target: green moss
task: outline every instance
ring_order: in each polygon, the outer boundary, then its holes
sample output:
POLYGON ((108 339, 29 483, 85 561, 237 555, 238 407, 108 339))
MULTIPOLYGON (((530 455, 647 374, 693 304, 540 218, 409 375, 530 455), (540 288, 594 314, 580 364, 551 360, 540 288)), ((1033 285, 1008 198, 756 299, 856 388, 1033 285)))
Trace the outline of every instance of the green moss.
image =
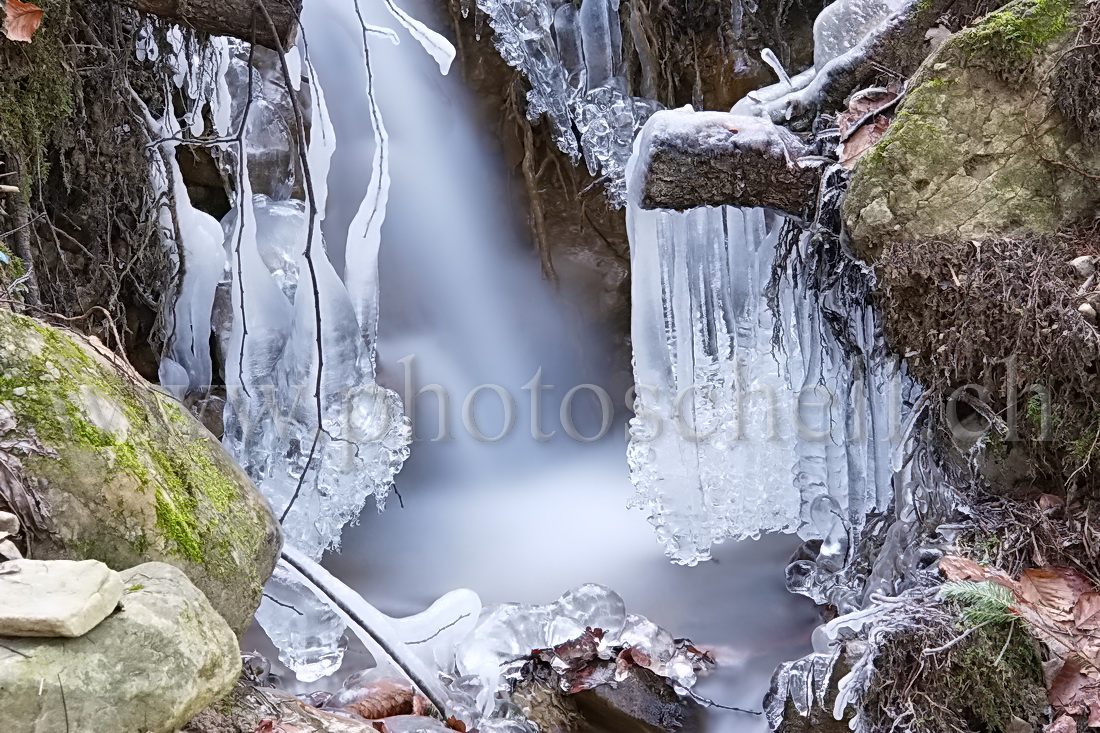
POLYGON ((943 96, 940 90, 952 83, 940 78, 935 78, 913 89, 907 96, 894 120, 883 137, 864 157, 859 164, 859 178, 865 181, 878 177, 902 173, 906 165, 905 160, 911 153, 918 151, 929 159, 954 154, 944 142, 942 128, 930 121, 937 116, 937 111, 942 104, 943 96))
POLYGON ((962 46, 971 55, 1003 64, 1029 60, 1052 40, 1071 29, 1070 16, 1071 0, 1017 0, 1009 5, 989 15, 973 28, 962 32, 961 40, 962 46))
MULTIPOLYGON (((1029 683, 1032 690, 1043 690, 1042 662, 1037 650, 1028 633, 1019 626, 1019 621, 1000 623, 993 623, 976 630, 969 637, 970 642, 952 657, 952 665, 947 677, 950 687, 955 690, 955 704, 983 723, 985 730, 1001 733, 1007 731, 1015 715, 1027 720, 1035 709, 1040 708, 1046 701, 1041 699, 1030 700, 1021 691, 1029 683)), ((959 634, 967 630, 960 624, 959 634)))
MULTIPOLYGON (((153 394, 143 395, 101 365, 72 339, 33 320, 4 313, 41 340, 34 344, 10 331, 11 343, 22 342, 18 370, 0 370, 0 401, 10 405, 19 422, 32 425, 46 443, 90 449, 79 455, 97 455, 108 475, 129 474, 139 491, 152 491, 155 497, 155 522, 169 553, 201 565, 214 574, 227 575, 240 571, 235 557, 244 549, 251 555, 265 539, 250 536, 242 527, 254 527, 258 517, 248 515, 250 504, 242 501, 241 488, 228 466, 219 466, 212 457, 210 445, 177 403, 153 394), (72 384, 81 384, 103 398, 108 409, 120 409, 128 424, 124 436, 101 428, 90 421, 83 400, 69 391, 72 384), (164 447, 167 434, 177 436, 169 447, 164 447), (77 378, 65 380, 64 373, 77 378)), ((150 540, 141 532, 125 539, 138 555, 148 549, 150 540)), ((61 451, 62 468, 71 472, 80 467, 69 464, 69 452, 61 451)))
POLYGON ((0 37, 0 58, 5 72, 0 75, 0 146, 12 153, 23 165, 36 171, 40 178, 45 166, 45 150, 47 142, 61 120, 72 112, 75 76, 66 56, 64 42, 69 32, 70 4, 67 0, 41 0, 37 3, 45 12, 43 20, 31 43, 16 43, 0 37))

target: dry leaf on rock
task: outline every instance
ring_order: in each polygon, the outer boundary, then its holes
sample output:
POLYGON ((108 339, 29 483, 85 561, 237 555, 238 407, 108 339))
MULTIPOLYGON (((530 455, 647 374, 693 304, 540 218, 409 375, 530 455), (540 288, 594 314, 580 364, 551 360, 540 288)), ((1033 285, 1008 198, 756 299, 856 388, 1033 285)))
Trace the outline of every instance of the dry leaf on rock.
POLYGON ((839 161, 843 166, 850 169, 884 134, 890 123, 888 118, 874 113, 893 103, 898 98, 897 90, 876 88, 860 92, 853 96, 847 109, 838 116, 838 123, 841 141, 839 161))
POLYGON ((1060 621, 1073 621, 1072 611, 1078 599, 1082 594, 1091 590, 1091 585, 1085 577, 1069 568, 1048 566, 1040 569, 1029 569, 1024 571, 1019 581, 1019 595, 1023 602, 1044 607, 1046 615, 1060 621))
POLYGON ((1100 721, 1100 681, 1086 673, 1084 664, 1079 660, 1071 657, 1066 660, 1048 691, 1048 699, 1057 711, 1072 715, 1082 715, 1088 713, 1091 726, 1093 720, 1100 721))
POLYGON ((992 581, 1007 588, 1015 593, 1018 589, 1018 585, 1007 573, 997 568, 985 567, 965 557, 954 555, 946 555, 940 560, 939 567, 949 581, 992 581))
POLYGON ((20 42, 30 42, 34 33, 38 28, 42 20, 44 11, 35 5, 17 0, 6 0, 3 30, 9 40, 20 42))

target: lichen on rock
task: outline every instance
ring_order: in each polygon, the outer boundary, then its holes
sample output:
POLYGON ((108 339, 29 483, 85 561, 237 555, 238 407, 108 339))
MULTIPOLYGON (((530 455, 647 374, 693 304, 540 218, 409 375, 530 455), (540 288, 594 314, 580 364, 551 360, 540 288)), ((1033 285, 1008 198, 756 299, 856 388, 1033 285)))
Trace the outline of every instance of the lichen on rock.
POLYGON ((1094 211, 1100 200, 1094 176, 1100 175, 1100 153, 1081 143, 1077 128, 1056 109, 1049 85, 1050 70, 1071 40, 1081 4, 1070 6, 1066 0, 1016 0, 945 41, 908 82, 908 92, 891 127, 857 167, 843 207, 855 252, 868 259, 875 260, 889 242, 934 239, 963 240, 1048 233, 1074 223, 1094 211))
POLYGON ((218 700, 234 685, 240 670, 240 658, 234 634, 204 596, 178 569, 161 563, 146 563, 119 573, 124 590, 120 609, 83 636, 65 639, 6 638, 0 652, 0 717, 5 733, 31 733, 45 731, 143 731, 149 733, 172 733, 206 706, 218 700))
POLYGON ((35 545, 31 556, 37 559, 97 559, 118 570, 152 560, 169 563, 185 571, 237 633, 244 632, 259 601, 263 585, 272 571, 281 542, 279 526, 267 502, 219 444, 179 403, 149 387, 136 373, 83 340, 29 318, 0 310, 0 403, 16 417, 16 435, 32 432, 58 456, 22 456, 23 467, 39 496, 49 504, 53 527, 47 539, 35 545))

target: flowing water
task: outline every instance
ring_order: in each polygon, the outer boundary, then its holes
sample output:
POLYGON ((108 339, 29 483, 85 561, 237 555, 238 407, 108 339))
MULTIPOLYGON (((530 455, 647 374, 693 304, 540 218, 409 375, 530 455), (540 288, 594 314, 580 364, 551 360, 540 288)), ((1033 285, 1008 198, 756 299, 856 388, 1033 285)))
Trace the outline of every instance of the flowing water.
MULTIPOLYGON (((722 666, 697 691, 721 703, 758 709, 775 665, 806 653, 816 616, 810 603, 785 591, 783 570, 797 542, 784 536, 728 543, 716 548, 713 562, 690 568, 670 565, 643 514, 626 508, 632 493, 625 455, 624 357, 609 346, 614 341, 540 278, 538 260, 517 224, 503 161, 491 148, 456 70, 444 78, 430 58, 403 32, 401 45, 371 44, 377 96, 389 134, 392 185, 380 256, 378 382, 403 396, 418 437, 396 482, 403 506, 392 497, 385 513, 365 512, 359 524, 345 530, 342 551, 326 558, 325 565, 383 611, 398 617, 419 611, 456 586, 474 589, 486 604, 508 601, 543 603, 584 582, 603 583, 622 594, 628 609, 714 650, 722 666), (594 437, 604 427, 595 391, 582 387, 571 402, 572 425, 562 426, 560 407, 568 391, 586 383, 604 388, 616 407, 604 438, 588 443, 566 434, 594 437), (514 401, 514 426, 502 440, 486 442, 505 427, 508 401, 514 401), (532 431, 532 394, 542 397, 537 431, 532 431), (446 396, 446 439, 439 441, 441 394, 446 396), (467 411, 462 406, 479 385, 498 385, 477 391, 467 411), (533 387, 536 373, 545 389, 533 387)), ((337 142, 329 180, 325 235, 331 258, 339 271, 345 232, 366 190, 373 146, 357 26, 343 1, 310 0, 304 22, 310 59, 324 87, 337 142)), ((735 713, 716 713, 714 730, 763 731, 765 721, 735 713)), ((429 8, 405 2, 405 9, 435 28, 445 27, 429 8)), ((352 671, 360 657, 350 654, 340 676, 352 671)), ((338 686, 323 679, 315 687, 338 686)))

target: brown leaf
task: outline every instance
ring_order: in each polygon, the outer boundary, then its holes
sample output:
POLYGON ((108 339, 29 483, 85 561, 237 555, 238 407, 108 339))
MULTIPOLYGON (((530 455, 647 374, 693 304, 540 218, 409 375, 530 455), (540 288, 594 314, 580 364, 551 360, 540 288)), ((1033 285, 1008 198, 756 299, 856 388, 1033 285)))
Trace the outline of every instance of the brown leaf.
POLYGON ((1079 596, 1073 610, 1074 622, 1078 630, 1091 630, 1100 629, 1100 594, 1090 591, 1079 596))
POLYGON ((1026 602, 1049 609, 1053 618, 1068 621, 1072 619, 1071 611, 1080 595, 1092 589, 1088 579, 1068 568, 1048 566, 1040 569, 1029 569, 1024 571, 1019 581, 1020 597, 1026 602))
POLYGON ((1082 715, 1088 713, 1090 718, 1100 715, 1100 682, 1084 672, 1084 664, 1078 659, 1070 657, 1065 662, 1048 691, 1048 698, 1056 712, 1072 715, 1082 715))
POLYGON ((460 733, 466 733, 467 729, 465 723, 454 716, 450 716, 446 722, 446 727, 459 732, 460 733))
POLYGON ((889 127, 889 120, 881 115, 876 115, 871 122, 863 125, 852 134, 841 146, 839 161, 842 166, 849 169, 853 168, 860 158, 875 145, 889 127))
POLYGON ((989 579, 989 569, 965 557, 954 555, 946 555, 940 560, 939 567, 949 581, 984 581, 989 579))
POLYGON ((30 42, 33 35, 38 28, 42 20, 44 12, 41 8, 29 3, 25 3, 20 0, 6 0, 5 17, 3 28, 6 37, 10 40, 20 42, 30 42))
POLYGON ((896 100, 897 92, 892 90, 870 89, 858 93, 850 100, 848 109, 838 115, 838 126, 842 142, 839 158, 840 164, 850 169, 883 135, 890 123, 889 119, 881 115, 873 114, 896 100))
POLYGON ((1071 717, 1067 715, 1062 715, 1049 725, 1043 729, 1043 733, 1076 733, 1077 727, 1075 720, 1071 717))
POLYGON ((1045 512, 1054 510, 1064 505, 1064 501, 1062 498, 1052 494, 1045 493, 1038 496, 1038 504, 1040 509, 1045 512))

